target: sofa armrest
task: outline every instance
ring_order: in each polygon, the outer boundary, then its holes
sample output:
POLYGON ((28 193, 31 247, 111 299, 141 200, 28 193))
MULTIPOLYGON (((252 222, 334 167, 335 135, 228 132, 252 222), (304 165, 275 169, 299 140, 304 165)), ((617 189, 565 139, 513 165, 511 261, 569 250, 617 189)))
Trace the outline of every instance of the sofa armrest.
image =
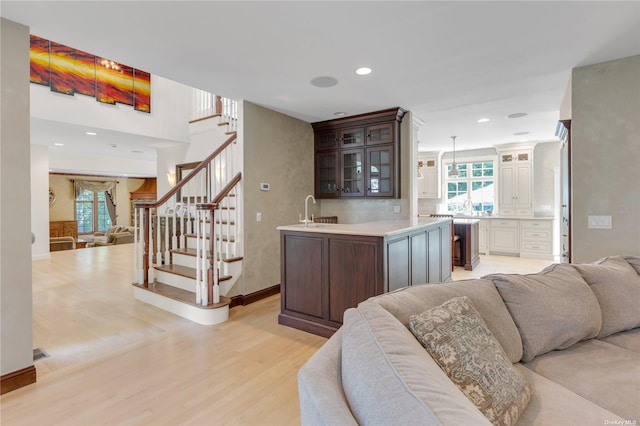
POLYGON ((92 235, 97 236, 105 236, 105 232, 96 232, 92 235))
POLYGON ((342 388, 341 371, 341 355, 342 333, 339 329, 301 368, 298 373, 298 385, 302 425, 358 425, 350 409, 342 388))

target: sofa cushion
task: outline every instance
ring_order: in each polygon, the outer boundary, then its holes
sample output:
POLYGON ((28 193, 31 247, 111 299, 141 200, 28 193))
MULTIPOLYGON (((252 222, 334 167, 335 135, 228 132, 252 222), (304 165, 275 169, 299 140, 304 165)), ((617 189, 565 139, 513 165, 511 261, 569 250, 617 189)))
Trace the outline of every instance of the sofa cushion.
POLYGON ((623 332, 617 333, 600 339, 600 340, 617 346, 631 351, 640 354, 640 328, 634 329, 623 332))
POLYGON ((387 311, 375 303, 363 302, 358 307, 345 311, 342 329, 342 380, 344 392, 353 414, 359 424, 376 425, 402 424, 409 425, 416 424, 425 425, 458 424, 461 418, 474 425, 490 425, 489 421, 457 388, 413 336, 409 330, 387 311))
POLYGON ((504 349, 512 363, 518 362, 522 356, 522 342, 517 328, 506 307, 494 285, 490 280, 474 279, 446 283, 435 285, 423 285, 408 287, 370 299, 371 301, 381 305, 407 327, 411 315, 419 314, 430 308, 437 306, 454 297, 467 296, 481 316, 489 329, 504 349))
POLYGON ((520 373, 516 371, 505 353, 467 297, 456 297, 439 306, 430 309, 421 314, 411 316, 409 324, 412 332, 449 377, 494 425, 514 425, 529 401, 530 389, 520 373))
POLYGON ((640 405, 638 401, 640 393, 640 354, 619 347, 596 339, 580 342, 569 348, 562 351, 555 351, 539 356, 532 361, 523 365, 539 374, 565 387, 588 400, 626 419, 640 420, 640 405))
POLYGON ((604 337, 622 331, 629 330, 640 326, 640 278, 633 267, 621 256, 614 256, 601 259, 591 264, 574 264, 575 269, 580 273, 585 281, 589 284, 599 303, 602 314, 602 327, 598 337, 604 337))
POLYGON ((523 362, 529 361, 538 355, 557 349, 564 349, 579 341, 592 338, 598 335, 602 324, 600 307, 596 298, 588 285, 570 264, 555 264, 536 274, 523 275, 513 274, 495 274, 484 277, 493 281, 508 309, 520 333, 523 345, 523 362))
POLYGON ((118 229, 121 227, 117 225, 111 225, 106 231, 104 235, 109 235, 118 232, 118 229))
POLYGON ((513 366, 522 374, 533 390, 529 404, 520 417, 518 425, 538 425, 542 426, 555 425, 623 425, 624 419, 577 394, 563 386, 536 373, 520 364, 513 366))

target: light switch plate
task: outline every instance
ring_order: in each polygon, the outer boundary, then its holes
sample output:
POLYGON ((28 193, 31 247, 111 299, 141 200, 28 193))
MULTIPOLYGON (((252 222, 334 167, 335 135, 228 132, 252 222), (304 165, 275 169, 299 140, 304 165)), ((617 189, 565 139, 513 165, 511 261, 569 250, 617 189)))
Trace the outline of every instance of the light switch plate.
POLYGON ((588 229, 612 229, 612 217, 609 215, 600 216, 590 215, 588 217, 588 229))
POLYGON ((394 205, 393 208, 394 213, 397 214, 401 212, 401 209, 400 205, 394 205))

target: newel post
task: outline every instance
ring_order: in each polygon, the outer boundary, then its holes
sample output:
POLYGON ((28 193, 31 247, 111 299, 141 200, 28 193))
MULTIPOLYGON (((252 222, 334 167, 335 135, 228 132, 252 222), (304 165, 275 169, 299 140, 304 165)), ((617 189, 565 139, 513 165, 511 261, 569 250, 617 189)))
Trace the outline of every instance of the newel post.
POLYGON ((150 228, 150 214, 151 210, 148 206, 144 206, 144 214, 143 221, 144 219, 143 231, 144 229, 143 238, 143 257, 142 261, 143 275, 143 281, 144 287, 148 287, 149 281, 149 250, 150 228))

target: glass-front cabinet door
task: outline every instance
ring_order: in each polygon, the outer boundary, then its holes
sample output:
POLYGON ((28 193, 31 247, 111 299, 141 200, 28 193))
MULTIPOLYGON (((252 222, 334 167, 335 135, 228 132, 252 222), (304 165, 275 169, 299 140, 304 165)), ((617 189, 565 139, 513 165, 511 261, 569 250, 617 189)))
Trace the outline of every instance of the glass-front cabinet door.
POLYGON ((331 130, 318 133, 315 136, 315 150, 320 151, 334 150, 338 148, 338 130, 331 130))
POLYGON ((353 150, 342 150, 341 153, 342 166, 341 164, 342 176, 341 197, 361 197, 364 195, 365 185, 364 180, 363 149, 355 149, 353 150))
POLYGON ((369 197, 388 197, 393 196, 394 190, 393 151, 393 147, 382 147, 378 148, 367 148, 367 161, 368 165, 367 169, 367 190, 366 195, 369 197))
POLYGON ((367 127, 366 134, 367 132, 367 144, 385 144, 394 142, 394 123, 383 123, 385 124, 376 125, 367 127))
POLYGON ((327 198, 338 197, 340 188, 338 180, 338 159, 339 159, 337 151, 333 151, 333 152, 321 153, 316 154, 316 185, 315 192, 316 196, 321 196, 327 198))
POLYGON ((339 137, 341 148, 351 148, 363 146, 365 142, 365 132, 364 128, 360 127, 358 128, 354 128, 344 129, 340 131, 340 137, 339 137))

